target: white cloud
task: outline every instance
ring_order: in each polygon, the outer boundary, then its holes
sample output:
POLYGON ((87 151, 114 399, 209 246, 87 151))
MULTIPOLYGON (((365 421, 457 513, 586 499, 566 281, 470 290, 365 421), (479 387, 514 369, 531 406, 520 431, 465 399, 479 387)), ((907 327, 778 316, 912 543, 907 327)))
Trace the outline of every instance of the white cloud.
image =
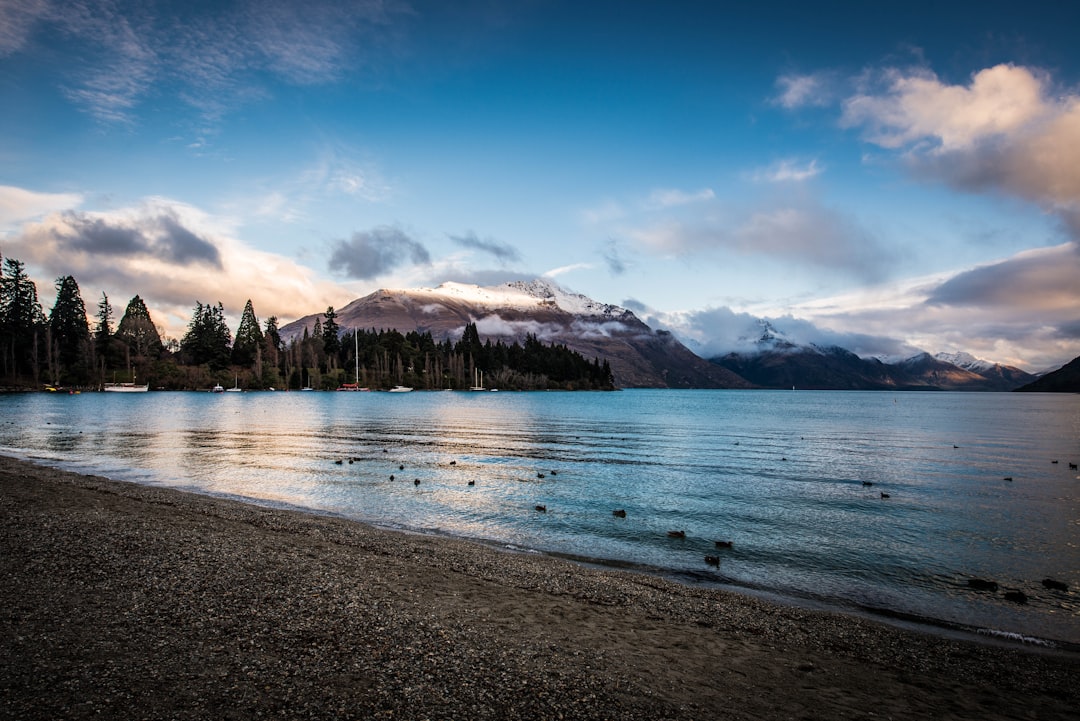
POLYGON ((817 160, 813 159, 808 162, 801 162, 791 159, 786 159, 778 162, 766 168, 755 171, 750 175, 751 179, 757 182, 786 183, 790 182, 797 183, 811 179, 819 175, 825 170, 819 165, 817 160))
POLYGON ((30 35, 36 24, 50 15, 50 3, 46 0, 14 0, 0 2, 0 58, 12 54, 22 49, 27 44, 30 35))
POLYGON ((286 223, 296 222, 303 218, 304 214, 296 204, 283 192, 279 190, 273 190, 254 200, 251 210, 252 215, 257 218, 267 218, 286 223))
POLYGON ((375 164, 356 159, 358 154, 355 150, 339 145, 324 145, 320 150, 314 162, 303 170, 289 186, 292 193, 338 194, 359 198, 373 203, 384 202, 392 195, 392 188, 389 182, 383 178, 375 164))
POLYGON ((320 203, 336 201, 344 197, 376 204, 385 202, 393 196, 394 190, 390 182, 383 178, 375 163, 356 159, 357 152, 345 146, 327 144, 320 148, 311 161, 288 176, 267 179, 257 184, 254 192, 246 196, 233 198, 222 205, 237 217, 292 223, 308 220, 316 214, 320 203))
POLYGON ((378 173, 374 168, 350 167, 340 167, 333 170, 327 178, 327 187, 340 193, 375 203, 384 201, 391 195, 391 189, 389 185, 378 173))
POLYGON ((624 334, 629 332, 633 329, 618 321, 596 322, 590 322, 575 320, 571 325, 571 331, 575 337, 592 340, 604 338, 609 338, 614 334, 624 334))
POLYGON ((39 218, 51 212, 79 207, 83 202, 83 195, 76 193, 44 193, 32 191, 17 187, 0 185, 0 232, 11 231, 20 223, 39 218))
POLYGON ((1045 98, 1045 78, 1027 68, 1002 64, 976 72, 968 86, 948 85, 942 82, 930 71, 920 70, 905 74, 895 69, 886 71, 887 87, 884 93, 855 95, 844 102, 842 125, 866 127, 868 140, 884 147, 896 148, 928 139, 935 143, 938 151, 965 150, 986 139, 1015 133, 1037 120, 1044 119, 1055 111, 1054 104, 1045 98))
POLYGON ((793 109, 809 106, 825 106, 832 100, 828 82, 824 74, 809 74, 805 75, 787 74, 779 77, 776 82, 779 92, 774 99, 775 103, 787 109, 793 109))
POLYGON ((516 338, 529 334, 535 335, 538 339, 546 341, 557 337, 565 330, 560 324, 544 323, 533 320, 518 321, 514 320, 505 320, 496 314, 492 314, 474 321, 478 331, 481 337, 516 338))
POLYGON ((766 329, 765 322, 784 339, 796 345, 839 346, 864 357, 884 355, 906 357, 919 352, 917 348, 889 335, 870 335, 865 333, 830 329, 788 314, 757 315, 723 306, 688 311, 666 312, 640 307, 635 311, 652 327, 671 331, 692 350, 704 358, 714 358, 734 352, 750 353, 758 349, 757 343, 766 329))
POLYGON ((697 212, 646 220, 636 227, 622 227, 620 234, 637 242, 647 251, 669 257, 712 257, 719 260, 726 254, 767 257, 787 266, 811 265, 814 269, 878 280, 891 266, 893 254, 855 219, 837 210, 826 207, 811 197, 792 197, 773 200, 754 206, 731 207, 720 203, 705 203, 697 212))
POLYGON ((645 208, 651 210, 658 210, 711 200, 715 198, 714 191, 708 187, 694 192, 689 192, 678 189, 657 189, 652 191, 645 203, 645 208))
POLYGON ((652 327, 671 331, 699 355, 709 358, 735 351, 750 351, 762 333, 761 319, 767 320, 792 343, 843 347, 863 357, 906 358, 918 352, 964 351, 985 359, 1036 371, 1057 368, 1080 354, 1080 305, 1076 300, 1076 278, 1080 276, 1080 253, 1072 243, 1029 250, 981 266, 865 286, 850 292, 782 306, 762 304, 737 308, 727 306, 665 312, 630 299, 622 303, 652 327))
POLYGON ((340 304, 353 295, 339 285, 320 280, 315 272, 284 257, 259 250, 230 235, 228 224, 189 205, 162 198, 148 198, 141 205, 104 212, 55 212, 36 222, 28 223, 5 241, 5 254, 23 260, 38 280, 39 293, 51 286, 51 278, 71 274, 79 283, 89 308, 104 290, 115 303, 139 293, 147 303, 153 317, 174 338, 183 334, 195 301, 223 303, 228 314, 237 319, 249 297, 261 319, 275 314, 286 320, 314 309, 340 304))
POLYGON ((607 199, 595 207, 586 209, 580 212, 582 221, 587 225, 598 225, 613 222, 622 219, 627 215, 627 211, 621 204, 616 201, 611 199, 607 199))
POLYGON ((542 277, 553 278, 572 272, 580 270, 587 270, 595 267, 590 263, 576 263, 559 267, 545 271, 542 275, 542 277))
POLYGON ((167 5, 90 0, 77 3, 32 0, 0 3, 0 57, 17 53, 33 44, 36 32, 59 31, 79 59, 57 83, 72 102, 105 123, 133 123, 136 110, 156 85, 175 84, 174 94, 211 120, 252 99, 266 97, 267 77, 297 85, 335 82, 366 65, 367 60, 394 40, 395 20, 412 12, 408 6, 395 0, 362 0, 345 4, 326 0, 311 0, 300 5, 286 0, 208 4, 175 12, 167 5))
POLYGON ((962 350, 983 358, 1036 370, 1059 366, 1080 354, 1080 319, 1075 278, 1080 277, 1080 253, 1072 243, 1024 251, 1008 258, 969 269, 909 280, 902 283, 871 287, 843 296, 821 299, 791 307, 791 313, 840 332, 859 332, 899 338, 932 352, 962 350))
POLYGON ((1074 239, 1080 240, 1080 123, 1080 94, 1054 92, 1049 75, 1041 71, 1012 65, 999 65, 976 72, 968 85, 946 85, 928 70, 886 72, 888 86, 878 93, 861 93, 845 101, 842 124, 863 129, 867 139, 883 148, 904 150, 912 171, 925 177, 943 180, 960 189, 977 192, 996 191, 1019 197, 1059 214, 1074 239))

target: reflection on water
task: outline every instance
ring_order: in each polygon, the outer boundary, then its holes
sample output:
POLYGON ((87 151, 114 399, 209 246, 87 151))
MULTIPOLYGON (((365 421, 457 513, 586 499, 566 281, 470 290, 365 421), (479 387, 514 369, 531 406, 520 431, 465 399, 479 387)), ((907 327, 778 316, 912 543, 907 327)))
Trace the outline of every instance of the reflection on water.
POLYGON ((18 395, 1 397, 0 449, 118 478, 338 513, 386 525, 423 529, 685 573, 696 578, 1080 643, 1080 606, 1077 593, 1048 592, 1039 581, 1050 576, 1080 587, 1080 480, 1067 464, 1080 458, 1080 400, 1076 396, 1012 394, 630 391, 618 393, 318 393, 18 395), (992 578, 1032 597, 1025 607, 967 588, 968 577, 992 578), (703 556, 718 553, 720 568, 704 565, 703 556), (668 530, 685 530, 686 539, 669 539, 668 530), (732 541, 731 549, 716 550, 715 540, 732 541))

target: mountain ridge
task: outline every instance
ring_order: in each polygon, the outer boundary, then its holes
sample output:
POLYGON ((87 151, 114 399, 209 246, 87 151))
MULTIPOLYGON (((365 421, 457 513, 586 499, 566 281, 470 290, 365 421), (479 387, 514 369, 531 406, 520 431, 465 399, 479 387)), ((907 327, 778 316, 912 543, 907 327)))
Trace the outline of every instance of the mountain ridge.
MULTIPOLYGON (((767 319, 758 319, 753 332, 735 340, 743 350, 705 360, 694 353, 670 331, 652 328, 627 309, 566 290, 552 280, 540 278, 485 287, 449 281, 433 288, 399 289, 385 288, 356 299, 336 311, 339 328, 390 329, 430 333, 435 340, 458 339, 467 323, 475 323, 483 340, 521 343, 529 334, 542 341, 560 343, 588 358, 608 359, 619 387, 715 388, 785 388, 853 390, 932 390, 1009 391, 1033 382, 1036 376, 1014 367, 979 359, 968 353, 921 353, 895 360, 862 357, 840 346, 795 343, 767 319)), ((285 340, 311 329, 322 314, 310 314, 280 328, 285 340)))
MULTIPOLYGON (((339 328, 393 328, 403 333, 413 331, 430 334, 437 340, 458 339, 467 323, 475 323, 484 341, 520 342, 529 334, 542 341, 560 343, 588 358, 600 358, 609 361, 617 384, 624 387, 711 388, 746 388, 752 385, 737 375, 696 356, 671 333, 650 328, 630 310, 567 291, 551 280, 539 279, 487 287, 447 282, 435 288, 401 289, 381 289, 353 301, 336 311, 339 328)), ((311 330, 320 314, 311 314, 280 328, 280 333, 285 340, 311 330)))
POLYGON ((756 385, 768 388, 785 388, 857 390, 927 390, 1006 391, 1013 390, 1034 380, 1035 376, 1017 368, 981 360, 967 354, 960 359, 967 367, 942 359, 943 354, 934 355, 924 352, 890 363, 877 359, 863 358, 839 346, 823 347, 812 344, 802 346, 788 342, 778 344, 771 336, 760 350, 729 353, 709 360, 740 375, 756 385))
POLYGON ((1080 356, 1067 363, 1057 370, 1047 373, 1033 381, 1016 389, 1017 391, 1030 392, 1063 392, 1080 393, 1080 356))

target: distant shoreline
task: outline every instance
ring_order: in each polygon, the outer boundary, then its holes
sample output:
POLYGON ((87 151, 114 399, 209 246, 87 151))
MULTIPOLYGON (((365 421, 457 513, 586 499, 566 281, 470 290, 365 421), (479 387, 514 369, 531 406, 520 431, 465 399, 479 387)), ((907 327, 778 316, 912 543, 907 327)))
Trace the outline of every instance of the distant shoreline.
POLYGON ((648 575, 599 570, 538 554, 509 554, 472 542, 382 530, 336 517, 270 509, 212 497, 70 473, 0 456, 0 604, 3 622, 0 716, 20 718, 252 718, 262 715, 367 718, 390 713, 396 718, 764 718, 814 714, 836 718, 863 716, 870 710, 884 717, 1002 719, 1034 713, 1039 719, 1072 718, 1080 699, 1080 657, 942 638, 849 616, 789 607, 722 590, 691 587, 648 575))

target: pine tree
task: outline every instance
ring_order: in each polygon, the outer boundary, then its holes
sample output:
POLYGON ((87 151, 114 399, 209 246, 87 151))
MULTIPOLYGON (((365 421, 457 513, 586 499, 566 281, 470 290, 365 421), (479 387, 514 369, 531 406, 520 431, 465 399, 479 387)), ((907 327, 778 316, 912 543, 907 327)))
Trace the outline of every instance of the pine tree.
POLYGON ((15 259, 5 258, 6 275, 0 278, 0 347, 5 375, 16 376, 23 373, 29 373, 38 378, 39 339, 43 338, 46 321, 37 296, 36 286, 25 272, 25 264, 15 259))
POLYGON ((322 332, 321 316, 317 316, 310 337, 305 337, 304 348, 305 356, 304 367, 316 367, 321 364, 324 353, 323 330, 322 332))
POLYGON ((455 347, 455 351, 465 356, 471 355, 474 359, 478 360, 483 350, 483 346, 475 323, 468 323, 465 327, 461 338, 455 347))
POLYGON ((245 306, 232 347, 231 360, 234 365, 251 366, 255 361, 260 352, 260 347, 263 342, 263 336, 253 309, 252 302, 249 298, 245 306))
POLYGON ((223 307, 220 302, 215 306, 197 301, 187 332, 181 341, 181 352, 187 363, 195 365, 208 364, 212 370, 220 370, 228 367, 230 359, 231 334, 225 322, 223 307))
POLYGON ((278 328, 278 320, 276 316, 271 316, 266 322, 263 337, 263 360, 268 366, 281 369, 282 375, 287 376, 287 359, 278 328))
POLYGON ((90 336, 85 307, 77 282, 71 275, 56 279, 57 296, 49 317, 50 337, 51 344, 50 353, 55 353, 61 368, 77 380, 85 380, 89 350, 90 336))
POLYGON ((112 324, 113 310, 105 292, 102 292, 102 298, 98 305, 97 322, 94 332, 94 342, 97 355, 103 362, 108 363, 109 350, 113 335, 112 324))
POLYGON ((115 334, 116 339, 126 345, 133 357, 140 360, 160 358, 164 348, 158 332, 142 299, 137 294, 129 302, 115 334))
POLYGON ((335 358, 341 347, 339 335, 339 327, 336 321, 337 314, 331 305, 325 313, 325 322, 322 328, 323 349, 329 358, 335 358))
POLYGON ((272 316, 266 320, 264 335, 268 348, 272 348, 275 352, 280 353, 283 349, 283 345, 278 326, 278 317, 272 316))

